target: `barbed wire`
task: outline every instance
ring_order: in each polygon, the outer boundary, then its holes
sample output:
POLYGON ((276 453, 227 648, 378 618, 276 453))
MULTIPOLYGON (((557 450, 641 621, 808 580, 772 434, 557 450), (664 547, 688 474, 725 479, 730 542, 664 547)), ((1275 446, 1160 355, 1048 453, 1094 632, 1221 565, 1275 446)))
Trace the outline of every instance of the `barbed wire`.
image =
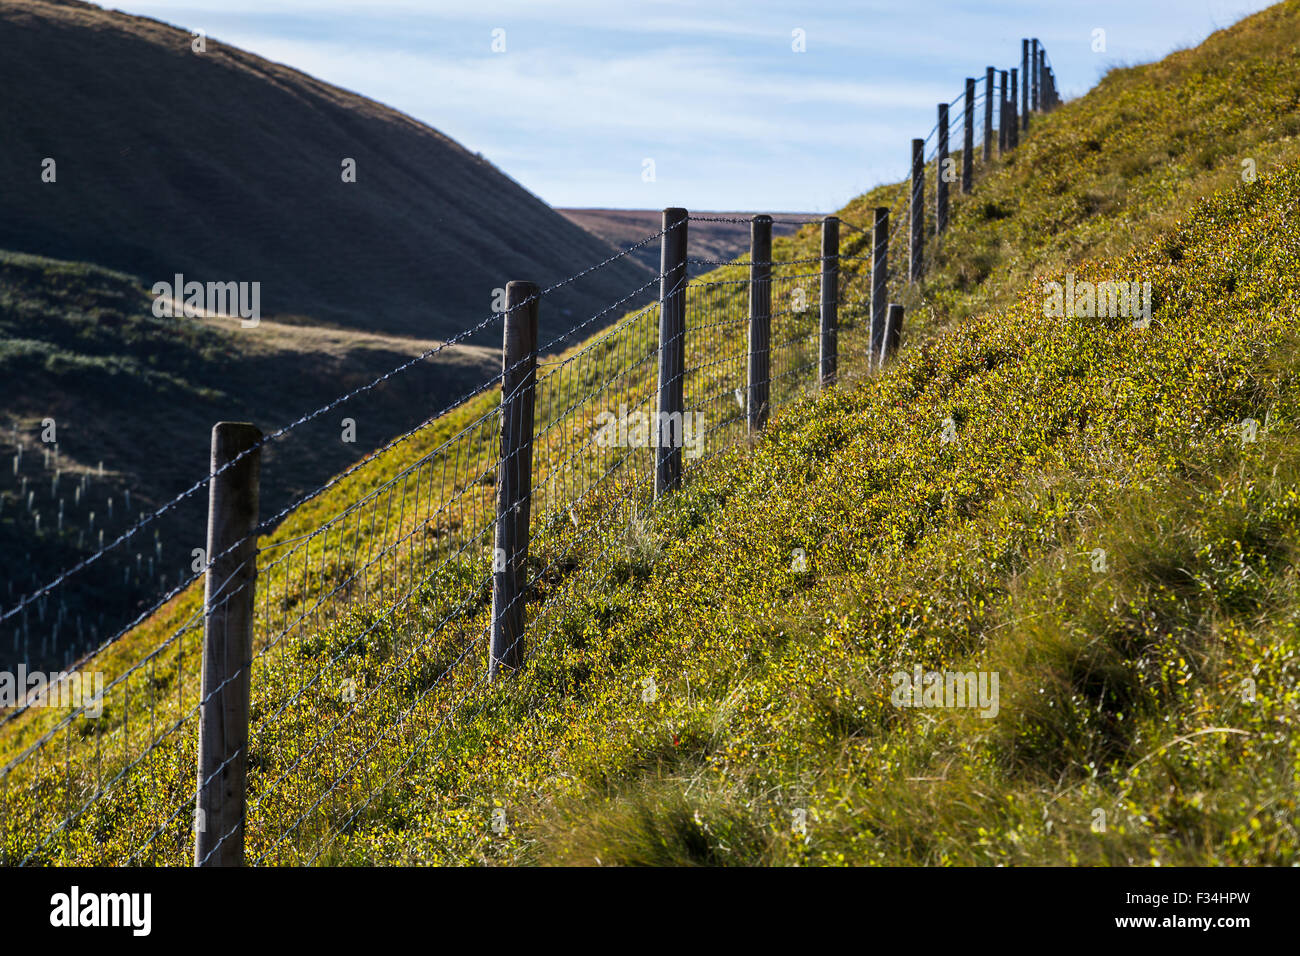
MULTIPOLYGON (((285 847, 313 863, 453 721, 467 721, 489 704, 486 666, 474 666, 494 574, 484 552, 502 519, 496 491, 507 465, 498 406, 486 405, 391 472, 381 471, 331 514, 254 549, 258 580, 251 658, 207 692, 196 692, 184 668, 185 639, 230 599, 234 571, 163 639, 113 677, 102 693, 113 696, 121 748, 111 759, 107 782, 97 773, 93 790, 64 787, 62 811, 33 809, 23 863, 34 860, 168 743, 184 748, 180 732, 233 680, 260 677, 268 694, 257 703, 258 728, 268 734, 298 731, 292 748, 268 751, 243 821, 211 842, 201 865, 251 823, 258 825, 259 864, 285 847), (377 787, 369 781, 315 844, 303 828, 391 738, 409 752, 377 787), (291 723, 359 653, 368 663, 366 689, 335 714, 317 710, 309 728, 291 723), (353 727, 380 705, 388 717, 371 740, 361 740, 353 727), (155 667, 176 665, 176 677, 158 729, 160 682, 155 667), (383 644, 389 631, 419 618, 401 643, 383 644), (149 727, 133 737, 129 723, 148 707, 149 727), (404 741, 401 729, 415 718, 423 735, 404 741), (391 700, 400 681, 414 699, 391 700), (149 697, 132 707, 133 682, 149 697), (310 765, 309 790, 294 783, 310 765), (416 666, 436 651, 433 671, 416 666), (442 710, 421 710, 438 694, 442 710), (352 630, 335 628, 353 619, 361 624, 352 630)), ((661 273, 587 317, 502 372, 531 363, 535 377, 501 396, 502 405, 520 400, 526 387, 535 402, 529 456, 537 475, 527 498, 530 528, 536 528, 535 563, 520 566, 526 662, 553 643, 558 629, 545 623, 562 606, 561 595, 613 570, 602 558, 621 545, 610 527, 647 502, 654 455, 632 446, 605 447, 592 422, 617 405, 623 419, 654 407, 658 301, 632 311, 574 350, 547 359, 542 356, 661 283, 661 297, 682 296, 693 352, 683 367, 683 412, 707 416, 698 464, 740 446, 748 430, 750 319, 746 297, 732 293, 752 279, 690 278, 687 270, 666 289, 661 273), (590 544, 601 550, 576 564, 572 556, 590 544)), ((770 268, 766 386, 770 412, 817 390, 820 284, 829 273, 798 268, 828 261, 815 256, 759 262, 690 258, 687 266, 770 268)), ((73 722, 88 712, 84 703, 45 728, 1 769, 3 803, 21 767, 35 792, 61 769, 41 757, 64 736, 63 779, 73 779, 73 722)), ((267 534, 310 501, 350 478, 505 379, 495 374, 437 413, 262 521, 251 537, 267 534)), ((875 280, 867 269, 837 270, 831 299, 840 305, 846 336, 870 336, 869 313, 875 280)), ((245 455, 502 318, 498 312, 388 372, 289 423, 182 494, 190 495, 245 455)), ((156 795, 172 794, 140 839, 123 850, 133 862, 154 853, 195 798, 188 786, 152 779, 156 795)), ((511 306, 529 304, 665 236, 662 231, 511 306)), ((215 557, 119 632, 118 639, 207 573, 245 539, 215 557)), ((135 532, 136 527, 30 596, 0 619, 10 618, 135 532)), ((895 220, 885 241, 892 246, 909 218, 896 213, 916 195, 904 180, 888 212, 895 220)), ((249 751, 240 747, 205 777, 191 774, 199 792, 249 751)), ((858 373, 859 348, 844 348, 837 381, 858 373)), ((875 230, 840 218, 857 242, 875 230)), ((692 215, 687 221, 749 223, 749 219, 692 215)), ((836 263, 870 263, 874 257, 841 252, 836 263)), ((138 523, 141 527, 176 504, 178 497, 138 523)), ((808 226, 822 217, 772 222, 808 226)), ((921 153, 927 164, 937 155, 938 143, 921 153)), ((96 757, 107 732, 95 730, 96 757)))
MULTIPOLYGON (((333 400, 264 436, 260 440, 141 519, 111 543, 90 555, 43 586, 21 598, 16 605, 0 614, 0 623, 5 622, 43 596, 48 594, 69 578, 95 563, 101 557, 207 485, 212 479, 232 468, 245 457, 345 403, 370 391, 408 369, 474 336, 502 317, 502 313, 495 312, 476 324, 457 333, 366 383, 340 395, 333 400)), ((636 250, 662 237, 665 230, 660 230, 605 259, 543 289, 520 302, 517 307, 522 307, 628 256, 636 250)), ((303 498, 308 500, 314 495, 310 494, 303 498)))
MULTIPOLYGON (((710 216, 688 215, 687 220, 694 222, 706 222, 751 225, 754 217, 745 218, 710 216)), ((807 219, 782 219, 768 216, 773 225, 792 225, 801 227, 816 221, 819 217, 811 215, 807 219)), ((767 214, 754 214, 758 216, 767 214)))

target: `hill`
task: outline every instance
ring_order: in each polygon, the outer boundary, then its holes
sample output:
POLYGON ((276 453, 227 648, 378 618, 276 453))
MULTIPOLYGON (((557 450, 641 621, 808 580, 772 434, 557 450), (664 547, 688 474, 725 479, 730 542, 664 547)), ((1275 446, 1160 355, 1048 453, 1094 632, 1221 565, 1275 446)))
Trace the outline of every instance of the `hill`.
MULTIPOLYGON (((1300 2, 1285 2, 1160 63, 1112 72, 1088 95, 1034 121, 1018 152, 982 170, 975 194, 961 199, 924 283, 893 291, 912 302, 904 348, 891 366, 811 397, 789 388, 765 433, 697 465, 683 491, 648 509, 643 458, 629 457, 615 481, 591 485, 578 506, 535 508, 528 661, 506 681, 483 683, 484 576, 492 568, 474 511, 489 504, 490 449, 457 469, 454 528, 442 503, 377 536, 361 530, 446 459, 446 442, 491 420, 491 396, 473 400, 316 498, 265 539, 265 647, 254 670, 248 853, 256 862, 517 863, 1296 864, 1297 687, 1300 373, 1300 155, 1294 106, 1300 93, 1300 2), (1050 316, 1047 282, 1150 281, 1152 318, 1050 316), (1000 677, 996 715, 965 708, 899 706, 897 677, 919 669, 1000 677), (390 563, 357 562, 359 543, 390 563), (287 554, 302 558, 303 572, 282 571, 287 554), (322 603, 331 592, 348 595, 337 612, 322 603)), ((191 592, 96 660, 118 683, 107 719, 48 737, 51 760, 14 771, 0 839, 7 859, 184 862, 194 780, 192 630, 199 597, 191 592), (111 795, 55 826, 105 773, 116 781, 111 795), (159 742, 140 729, 155 705, 178 730, 159 742)), ((731 329, 698 339, 697 361, 730 369, 744 334, 744 285, 690 312, 699 329, 731 329)), ((538 487, 571 474, 554 421, 568 394, 558 379, 539 393, 538 487)), ((637 313, 565 356, 579 379, 612 355, 639 355, 646 329, 637 313)), ((0 733, 6 756, 49 734, 51 714, 27 714, 0 733)), ((600 401, 643 395, 654 375, 635 366, 600 401)), ((901 183, 858 198, 842 211, 851 223, 897 196, 901 183)), ((778 259, 806 259, 816 247, 812 228, 774 244, 778 259)), ((860 310, 849 309, 846 357, 860 346, 860 310)), ((847 282, 862 283, 860 261, 846 258, 847 282)), ((711 275, 721 290, 744 266, 711 275)), ((694 393, 727 392, 721 375, 694 393)))
MULTIPOLYGON (((475 323, 490 311, 493 290, 516 278, 548 285, 612 254, 610 246, 566 220, 489 163, 435 130, 389 108, 207 37, 204 52, 194 52, 191 34, 162 23, 67 0, 8 0, 0 6, 0 82, 9 93, 0 105, 7 146, 0 153, 0 248, 97 265, 141 277, 147 287, 178 274, 200 281, 259 281, 263 316, 429 339, 444 337, 475 323), (343 160, 356 160, 356 182, 343 182, 343 160), (55 182, 42 181, 45 159, 54 159, 55 182)), ((557 296, 543 329, 563 329, 608 304, 645 273, 623 259, 557 296)))
MULTIPOLYGON (((197 53, 189 33, 158 22, 61 0, 8 0, 0 4, 1 125, 7 130, 0 165, 0 412, 0 607, 69 568, 190 485, 207 470, 209 428, 218 419, 254 419, 269 432, 434 348, 438 342, 491 316, 495 291, 516 277, 548 285, 616 254, 612 246, 571 223, 477 155, 409 116, 209 38, 197 53), (191 281, 258 283, 262 321, 249 329, 230 319, 155 315, 152 287, 178 274, 191 281), (55 421, 58 450, 41 438, 47 418, 55 421), (343 159, 356 160, 356 182, 342 181, 343 159)), ((499 366, 499 326, 396 376, 278 447, 263 499, 268 514, 457 400, 499 366), (341 441, 345 417, 357 423, 355 443, 341 441)), ((93 647, 131 612, 186 573, 204 522, 201 501, 176 509, 143 541, 103 562, 101 579, 63 612, 76 624, 40 659, 62 663, 65 641, 93 647)), ((546 336, 590 318, 599 329, 602 310, 654 276, 631 258, 621 258, 549 294, 540 322, 546 336)), ((7 634, 0 642, 0 662, 19 650, 7 634)))

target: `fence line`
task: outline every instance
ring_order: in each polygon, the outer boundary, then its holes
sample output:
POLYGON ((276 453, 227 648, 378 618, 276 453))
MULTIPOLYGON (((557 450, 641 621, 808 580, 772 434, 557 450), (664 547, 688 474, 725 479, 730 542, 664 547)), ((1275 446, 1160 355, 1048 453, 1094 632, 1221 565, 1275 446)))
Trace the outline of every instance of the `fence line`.
MULTIPOLYGON (((0 722, 16 741, 0 771, 0 863, 45 863, 76 859, 206 865, 313 862, 333 852, 446 723, 490 705, 531 657, 554 651, 565 596, 619 571, 619 560, 591 560, 608 529, 623 527, 634 540, 648 510, 707 460, 761 432, 774 410, 884 365, 901 344, 904 289, 917 288, 948 224, 948 184, 972 191, 977 148, 989 165, 995 107, 1000 152, 1014 147, 1031 116, 1060 104, 1047 54, 1037 39, 1026 39, 1012 92, 993 99, 993 67, 938 109, 935 129, 912 143, 912 177, 867 225, 829 216, 819 221, 698 216, 670 207, 658 232, 544 290, 524 281, 508 284, 505 309, 266 436, 250 425, 217 424, 209 474, 104 547, 0 614, 24 622, 87 567, 204 486, 210 491, 208 548, 194 576, 167 592, 117 634, 140 628, 148 650, 114 664, 115 638, 85 661, 119 670, 97 696, 59 708, 40 708, 66 681, 29 696, 0 722), (502 372, 265 520, 256 514, 262 448, 317 417, 502 319, 502 372), (547 295, 655 241, 661 244, 660 274, 544 344, 536 336, 547 295), (751 229, 751 254, 729 262, 688 257, 691 222, 746 223, 751 229), (820 228, 820 256, 780 259, 772 255, 773 224, 820 228), (565 353, 551 351, 644 294, 658 281, 659 296, 565 353), (308 507, 336 487, 349 503, 326 515, 308 507), (960 174, 948 161, 952 120, 962 123, 960 174), (908 267, 896 269, 907 203, 908 267)), ((610 538, 594 556, 607 558, 629 543, 610 538)))

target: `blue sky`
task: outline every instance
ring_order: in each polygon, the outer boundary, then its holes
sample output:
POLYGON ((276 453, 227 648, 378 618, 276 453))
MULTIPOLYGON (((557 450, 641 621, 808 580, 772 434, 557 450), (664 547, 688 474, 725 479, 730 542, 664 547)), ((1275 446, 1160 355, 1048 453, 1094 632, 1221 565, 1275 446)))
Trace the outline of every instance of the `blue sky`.
POLYGON ((551 205, 829 212, 876 183, 903 178, 912 136, 925 136, 934 124, 935 104, 958 96, 965 77, 1018 64, 1020 36, 1040 37, 1066 96, 1083 93, 1112 65, 1152 61, 1270 4, 1269 0, 1055 0, 988 2, 953 0, 820 0, 800 3, 765 0, 424 0, 224 0, 156 2, 125 0, 104 5, 190 28, 393 106, 438 129, 488 158, 551 205), (1096 29, 1105 30, 1106 52, 1093 52, 1096 29), (504 30, 504 52, 492 52, 495 30, 504 30), (795 29, 805 34, 805 52, 792 49, 795 29), (646 159, 654 161, 654 182, 642 176, 646 159))

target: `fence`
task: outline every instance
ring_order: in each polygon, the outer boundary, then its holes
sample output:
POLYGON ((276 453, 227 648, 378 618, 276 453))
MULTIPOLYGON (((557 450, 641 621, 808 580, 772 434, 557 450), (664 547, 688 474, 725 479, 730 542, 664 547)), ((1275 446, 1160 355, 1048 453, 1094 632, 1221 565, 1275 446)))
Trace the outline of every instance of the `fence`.
POLYGON ((87 862, 218 865, 329 862, 364 821, 388 810, 389 786, 417 760, 438 760, 441 728, 491 707, 527 659, 564 639, 564 601, 621 568, 607 529, 624 527, 633 539, 645 513, 707 460, 762 430, 772 413, 805 396, 881 367, 900 346, 904 310, 897 300, 926 273, 926 241, 941 243, 949 221, 949 183, 971 194, 976 166, 1014 147, 1032 118, 1059 105, 1054 76, 1040 43, 1026 39, 1020 68, 996 88, 993 67, 937 112, 936 128, 911 144, 911 181, 865 225, 829 216, 821 221, 819 255, 773 259, 772 228, 779 221, 762 214, 746 221, 752 231, 750 256, 729 262, 690 258, 690 223, 714 220, 670 207, 658 233, 548 289, 512 281, 502 312, 267 436, 250 424, 220 423, 213 430, 210 474, 63 574, 4 611, 0 624, 24 635, 48 602, 182 501, 208 490, 207 544, 195 576, 160 595, 72 670, 28 689, 0 723, 0 863, 87 862), (269 519, 259 519, 262 450, 290 431, 498 322, 503 326, 502 373, 269 519), (538 320, 549 294, 654 241, 662 247, 659 275, 551 341, 538 342, 538 320), (949 151, 950 123, 961 123, 960 172, 949 151), (97 671, 112 678, 89 693, 77 679, 97 671), (582 343, 578 338, 612 318, 614 322, 582 343), (905 276, 890 268, 906 252, 905 276))

